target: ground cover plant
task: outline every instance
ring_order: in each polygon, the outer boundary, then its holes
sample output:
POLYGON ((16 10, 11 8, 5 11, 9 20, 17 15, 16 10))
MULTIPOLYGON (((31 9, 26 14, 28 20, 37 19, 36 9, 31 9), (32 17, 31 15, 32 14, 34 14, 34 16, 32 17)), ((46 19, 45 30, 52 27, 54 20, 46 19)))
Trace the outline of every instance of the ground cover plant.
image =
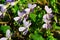
POLYGON ((0 40, 60 40, 60 1, 58 0, 0 0, 0 40))

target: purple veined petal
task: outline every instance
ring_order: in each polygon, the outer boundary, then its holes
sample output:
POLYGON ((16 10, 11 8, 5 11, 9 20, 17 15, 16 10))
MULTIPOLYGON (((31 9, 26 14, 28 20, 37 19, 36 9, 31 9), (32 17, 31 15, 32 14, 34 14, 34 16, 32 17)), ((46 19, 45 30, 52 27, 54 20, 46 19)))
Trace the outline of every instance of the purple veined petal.
POLYGON ((55 16, 51 13, 50 15, 49 13, 49 17, 52 18, 55 16))
POLYGON ((50 18, 48 14, 45 14, 43 17, 43 21, 46 23, 50 23, 51 22, 50 18))
POLYGON ((50 19, 48 14, 45 14, 43 17, 43 19, 49 20, 50 19))
POLYGON ((30 13, 30 8, 26 8, 25 10, 27 15, 28 14, 30 13))
POLYGON ((23 33, 23 35, 26 35, 28 33, 28 29, 26 29, 23 33))
POLYGON ((48 25, 47 28, 52 28, 51 24, 46 24, 48 25))
POLYGON ((21 32, 22 32, 27 28, 25 27, 19 27, 18 31, 19 30, 21 32))
POLYGON ((17 21, 21 18, 19 17, 15 17, 14 20, 17 21))
POLYGON ((49 15, 51 14, 46 14, 47 19, 50 20, 51 20, 51 17, 49 15))
POLYGON ((43 24, 43 26, 41 27, 48 29, 52 28, 53 27, 49 24, 45 24, 47 23, 43 24))
POLYGON ((50 20, 53 16, 53 14, 45 14, 43 17, 43 19, 50 20))
POLYGON ((52 17, 53 19, 53 14, 47 14, 47 19, 50 20, 51 20, 52 17))
POLYGON ((25 14, 24 13, 19 11, 18 9, 18 16, 21 17, 25 14))

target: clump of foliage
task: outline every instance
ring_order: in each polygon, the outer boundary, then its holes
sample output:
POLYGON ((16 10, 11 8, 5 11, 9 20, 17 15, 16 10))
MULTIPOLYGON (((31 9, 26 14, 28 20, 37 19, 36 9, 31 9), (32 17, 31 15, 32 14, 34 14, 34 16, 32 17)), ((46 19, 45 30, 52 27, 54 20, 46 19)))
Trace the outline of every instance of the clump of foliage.
POLYGON ((0 38, 5 37, 6 37, 6 32, 9 28, 11 34, 10 38, 7 39, 12 40, 60 40, 60 6, 59 8, 60 4, 60 1, 58 0, 17 0, 11 1, 7 0, 9 1, 5 0, 0 0, 0 5, 1 6, 3 6, 1 10, 1 8, 0 6, 0 8, 0 38), (47 25, 51 25, 51 29, 50 26, 46 26, 48 27, 46 28, 45 29, 46 25, 43 29, 43 24, 47 23, 46 24, 48 23, 44 22, 46 20, 43 20, 43 16, 46 14, 48 14, 46 10, 45 9, 46 4, 50 9, 51 7, 52 12, 51 12, 53 15, 54 16, 50 19, 51 21, 52 22, 47 25), (23 16, 22 17, 20 13, 20 15, 18 15, 18 12, 21 13, 22 13, 23 16), (28 4, 32 4, 29 6, 31 6, 30 10, 28 6, 28 4), (28 8, 29 10, 27 10, 27 11, 24 9, 28 8), (23 18, 28 18, 26 20, 23 18), (2 9, 4 9, 4 10, 2 12, 2 9), (5 10, 4 8, 6 7, 6 8, 5 10), (28 12, 28 11, 29 11, 29 15, 28 12), (26 13, 27 13, 27 14, 23 14, 26 13), (23 35, 24 34, 26 35, 23 35))

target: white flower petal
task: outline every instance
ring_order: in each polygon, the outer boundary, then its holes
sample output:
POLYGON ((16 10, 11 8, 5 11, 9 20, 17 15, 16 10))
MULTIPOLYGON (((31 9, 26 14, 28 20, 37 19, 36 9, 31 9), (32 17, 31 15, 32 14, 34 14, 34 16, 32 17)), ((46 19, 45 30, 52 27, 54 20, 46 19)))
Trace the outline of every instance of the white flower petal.
POLYGON ((24 19, 23 22, 24 26, 27 27, 29 23, 30 22, 25 20, 27 19, 24 19))
POLYGON ((10 3, 12 7, 13 6, 15 5, 15 2, 12 2, 10 3))
POLYGON ((46 13, 43 17, 43 19, 47 19, 47 15, 46 13))
POLYGON ((6 9, 6 5, 2 4, 0 4, 0 6, 6 9))
POLYGON ((0 12, 0 16, 4 13, 0 12))
POLYGON ((49 9, 48 6, 45 6, 45 10, 48 9, 49 9))
POLYGON ((1 6, 1 10, 3 13, 7 11, 6 7, 7 9, 6 5, 0 5, 1 6))
POLYGON ((32 4, 29 3, 28 6, 30 8, 32 8, 32 4))
POLYGON ((49 11, 51 12, 48 13, 52 13, 52 9, 50 7, 49 11))
POLYGON ((7 38, 6 37, 2 37, 0 40, 7 40, 7 38))
POLYGON ((25 22, 23 23, 25 27, 28 27, 29 23, 30 22, 25 22))
POLYGON ((28 21, 27 22, 25 18, 23 21, 24 27, 28 28, 31 24, 32 23, 28 21))
POLYGON ((45 8, 46 12, 50 14, 51 12, 52 14, 52 9, 47 6, 45 6, 45 8))
POLYGON ((43 24, 43 26, 42 27, 47 29, 47 24, 43 24))
POLYGON ((50 19, 49 14, 45 14, 43 17, 43 19, 49 20, 50 19))
POLYGON ((5 6, 2 4, 0 4, 0 6, 5 6))
POLYGON ((32 23, 26 22, 25 21, 24 25, 27 29, 31 24, 32 23))
POLYGON ((17 21, 21 18, 19 17, 15 17, 14 20, 17 21))
POLYGON ((43 24, 43 28, 47 28, 46 29, 53 27, 49 24, 43 24))
POLYGON ((25 30, 27 28, 25 27, 19 27, 19 31, 21 32, 25 30))
POLYGON ((46 23, 50 23, 52 21, 50 20, 43 19, 44 22, 46 23))
POLYGON ((6 5, 2 5, 3 8, 4 6, 5 10, 7 6, 6 5))
POLYGON ((50 14, 51 12, 52 14, 52 10, 50 9, 49 8, 46 12, 50 14))
POLYGON ((27 22, 26 21, 26 19, 24 17, 23 23, 27 22))
POLYGON ((27 29, 31 24, 32 23, 30 23, 24 26, 26 26, 27 29))
POLYGON ((29 15, 30 9, 30 8, 26 8, 25 10, 27 15, 28 13, 29 15))
POLYGON ((34 8, 38 5, 35 4, 33 4, 33 8, 34 8))
POLYGON ((18 10, 18 16, 21 17, 25 14, 23 13, 18 10))
POLYGON ((43 19, 50 20, 53 16, 53 14, 45 14, 43 17, 43 19))
POLYGON ((11 37, 11 33, 9 29, 6 31, 6 37, 9 38, 11 37))
POLYGON ((32 9, 36 7, 36 4, 31 5, 33 4, 28 4, 28 6, 31 10, 32 9))
POLYGON ((50 19, 52 18, 47 14, 46 13, 43 17, 43 21, 46 23, 50 23, 52 21, 50 19))

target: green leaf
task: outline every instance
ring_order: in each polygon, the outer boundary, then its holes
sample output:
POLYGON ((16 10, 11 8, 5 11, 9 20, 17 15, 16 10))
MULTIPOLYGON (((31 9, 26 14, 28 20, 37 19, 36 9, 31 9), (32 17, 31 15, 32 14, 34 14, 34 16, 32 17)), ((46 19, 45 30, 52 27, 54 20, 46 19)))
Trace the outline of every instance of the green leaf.
POLYGON ((38 0, 33 0, 33 2, 36 2, 38 0))
POLYGON ((56 23, 57 21, 57 16, 55 14, 54 19, 56 23))
POLYGON ((42 18, 43 15, 40 13, 38 15, 39 18, 42 18))
POLYGON ((50 0, 50 4, 53 6, 56 2, 56 0, 50 0))
POLYGON ((2 2, 2 4, 6 1, 4 0, 0 0, 0 5, 2 2))
POLYGON ((10 29, 10 26, 1 26, 0 29, 3 33, 6 33, 6 30, 10 29))
POLYGON ((58 40, 52 36, 48 36, 47 40, 58 40))
POLYGON ((13 13, 16 13, 18 9, 18 6, 16 4, 13 9, 12 7, 13 13))
POLYGON ((54 21, 53 28, 56 30, 60 30, 60 26, 57 26, 55 22, 54 21))
POLYGON ((49 36, 51 35, 50 29, 49 28, 46 32, 48 37, 49 36))
POLYGON ((37 34, 30 34, 30 38, 34 40, 44 40, 44 39, 41 35, 37 34))
POLYGON ((54 4, 53 9, 55 13, 58 13, 58 9, 56 4, 54 4))
POLYGON ((30 15, 31 21, 32 19, 35 23, 36 19, 36 16, 38 15, 31 13, 30 15))

